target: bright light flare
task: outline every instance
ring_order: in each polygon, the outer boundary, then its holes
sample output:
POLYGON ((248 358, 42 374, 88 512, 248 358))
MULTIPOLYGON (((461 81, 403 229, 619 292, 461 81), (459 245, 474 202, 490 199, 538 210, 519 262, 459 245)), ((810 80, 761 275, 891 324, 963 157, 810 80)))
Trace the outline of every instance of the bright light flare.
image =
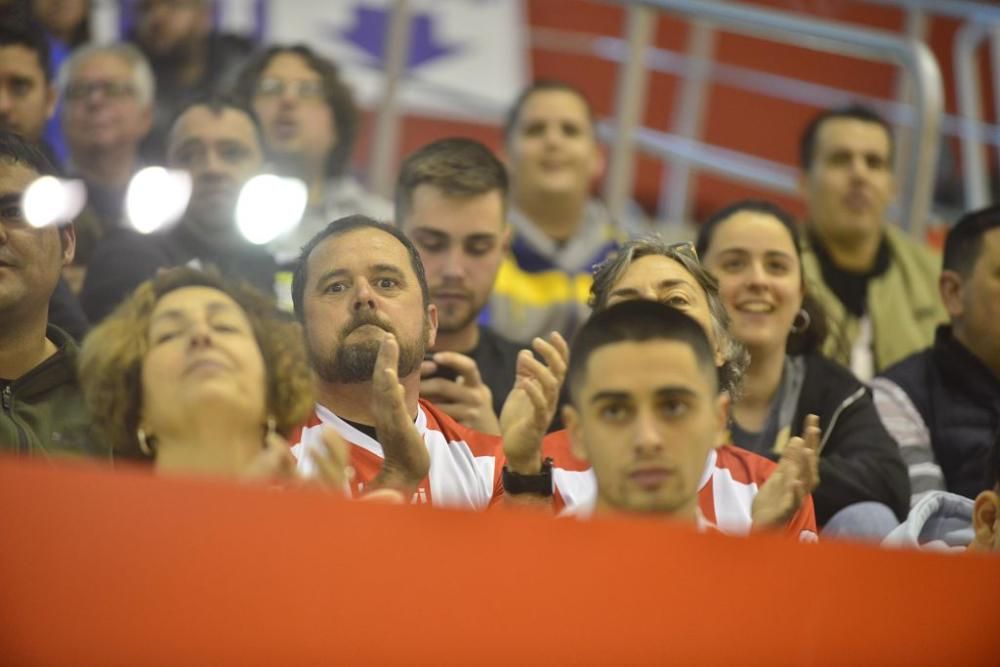
POLYGON ((239 230, 246 240, 256 245, 264 245, 295 228, 300 222, 305 211, 308 200, 308 189, 300 179, 285 178, 270 174, 261 174, 250 179, 242 188, 236 206, 236 222, 239 230))
POLYGON ((22 199, 23 214, 32 227, 41 228, 71 221, 80 213, 86 202, 86 189, 81 180, 63 180, 47 174, 35 180, 27 187, 22 199))
POLYGON ((125 208, 128 221, 135 230, 145 234, 153 233, 177 222, 183 215, 190 199, 192 186, 190 175, 186 171, 170 170, 158 166, 143 168, 133 176, 129 184, 125 200, 125 208))

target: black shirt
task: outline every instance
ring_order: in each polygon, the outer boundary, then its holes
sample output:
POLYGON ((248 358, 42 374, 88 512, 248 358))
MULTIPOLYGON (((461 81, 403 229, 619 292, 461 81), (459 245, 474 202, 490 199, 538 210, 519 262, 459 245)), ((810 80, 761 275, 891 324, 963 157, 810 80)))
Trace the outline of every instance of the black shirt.
POLYGON ((90 322, 97 323, 107 315, 141 283, 154 277, 159 269, 186 265, 196 259, 204 267, 212 266, 227 279, 246 282, 267 295, 274 294, 274 276, 278 266, 264 248, 250 245, 220 253, 200 244, 179 225, 167 233, 145 235, 128 228, 120 228, 110 231, 97 245, 80 294, 80 302, 90 322))
POLYGON ((491 390, 495 414, 499 416, 505 401, 513 387, 516 374, 517 355, 524 347, 501 336, 487 327, 481 325, 479 339, 475 348, 465 353, 476 362, 483 381, 491 390))
POLYGON ((867 288, 869 280, 888 271, 891 256, 888 244, 883 236, 880 243, 873 266, 867 271, 859 273, 846 270, 836 265, 817 235, 809 231, 810 241, 820 266, 824 282, 837 297, 849 313, 857 317, 863 316, 866 310, 867 288))
MULTIPOLYGON (((485 326, 481 326, 479 341, 476 347, 466 354, 476 362, 483 381, 491 390, 495 414, 499 417, 506 399, 513 388, 516 377, 517 357, 521 349, 531 349, 531 347, 508 340, 485 326)), ((559 405, 548 432, 562 429, 561 411, 563 405, 569 402, 567 387, 564 383, 560 396, 559 405)), ((532 351, 535 357, 544 363, 544 359, 532 351)))

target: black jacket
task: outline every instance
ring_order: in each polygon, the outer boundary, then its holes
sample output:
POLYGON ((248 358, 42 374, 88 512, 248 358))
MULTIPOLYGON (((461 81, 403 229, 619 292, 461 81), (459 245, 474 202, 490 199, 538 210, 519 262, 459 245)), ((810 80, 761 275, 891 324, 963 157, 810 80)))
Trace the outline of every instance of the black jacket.
MULTIPOLYGON (((819 354, 805 354, 806 374, 791 427, 791 435, 801 435, 807 414, 819 415, 822 435, 819 466, 820 484, 813 494, 818 525, 822 526, 838 511, 849 505, 864 501, 875 501, 889 506, 900 520, 905 520, 909 510, 910 493, 908 472, 902 460, 898 446, 882 425, 869 389, 862 384, 845 368, 819 354)), ((777 459, 777 455, 769 452, 768 457, 777 459)))
POLYGON ((988 473, 993 444, 1000 436, 1000 381, 987 367, 953 336, 951 326, 945 325, 937 329, 934 345, 903 360, 882 374, 905 391, 922 417, 929 431, 935 460, 941 468, 948 491, 971 498, 993 486, 988 473))
POLYGON ((81 291, 80 302, 90 322, 96 324, 106 316, 141 283, 154 277, 160 269, 197 263, 203 267, 213 267, 229 280, 246 282, 268 295, 273 295, 277 265, 265 248, 250 245, 221 252, 206 247, 185 231, 181 224, 168 233, 144 235, 127 228, 116 229, 103 238, 95 250, 81 291))

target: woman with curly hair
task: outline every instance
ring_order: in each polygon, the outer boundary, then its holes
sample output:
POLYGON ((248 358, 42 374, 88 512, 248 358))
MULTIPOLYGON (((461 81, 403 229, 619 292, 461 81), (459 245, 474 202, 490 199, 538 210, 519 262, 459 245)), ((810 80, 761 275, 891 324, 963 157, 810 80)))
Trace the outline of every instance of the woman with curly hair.
MULTIPOLYGON (((80 358, 81 386, 97 432, 107 440, 117 458, 151 460, 157 472, 208 474, 232 477, 275 478, 294 476, 295 464, 284 438, 308 418, 313 406, 312 382, 298 324, 282 318, 268 299, 249 288, 227 285, 217 276, 185 267, 168 270, 142 285, 85 339, 80 358)), ((325 456, 316 458, 323 481, 339 487, 345 484, 345 451, 335 434, 328 434, 325 456)))

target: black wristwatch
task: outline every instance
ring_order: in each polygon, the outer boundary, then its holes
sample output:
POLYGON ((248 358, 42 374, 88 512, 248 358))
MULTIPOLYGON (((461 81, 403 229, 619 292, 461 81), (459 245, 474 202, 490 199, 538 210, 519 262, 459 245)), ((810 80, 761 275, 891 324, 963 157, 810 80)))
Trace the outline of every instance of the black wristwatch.
POLYGON ((522 475, 512 471, 505 465, 502 472, 502 481, 505 493, 513 495, 530 494, 548 497, 553 495, 553 459, 549 457, 544 459, 540 473, 533 475, 522 475))

